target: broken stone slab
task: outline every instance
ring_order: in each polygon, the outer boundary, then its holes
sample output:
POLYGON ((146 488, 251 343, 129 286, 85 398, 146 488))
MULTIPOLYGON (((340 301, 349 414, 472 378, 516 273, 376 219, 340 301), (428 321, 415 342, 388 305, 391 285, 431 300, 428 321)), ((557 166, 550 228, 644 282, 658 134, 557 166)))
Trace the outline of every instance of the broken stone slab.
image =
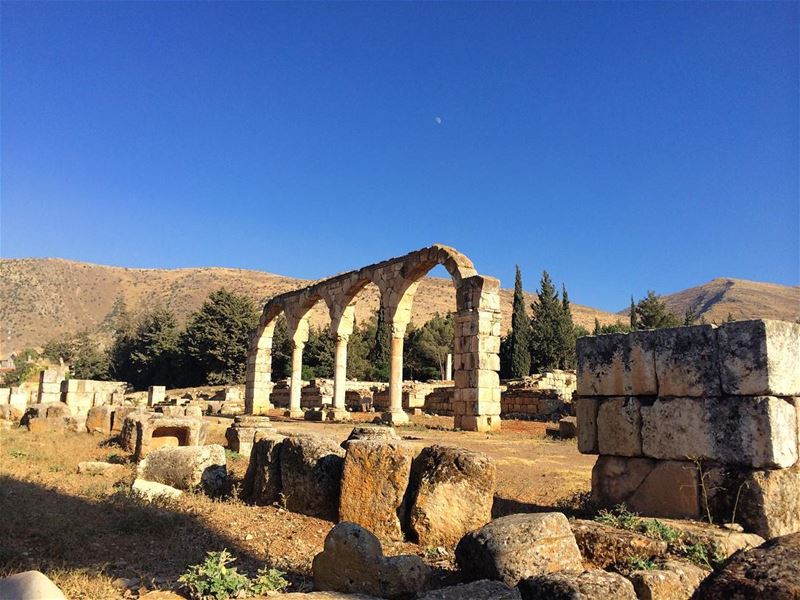
POLYGON ((435 445, 423 449, 413 462, 409 487, 410 506, 409 517, 409 533, 421 546, 453 546, 468 532, 483 526, 491 520, 491 510, 496 483, 496 468, 487 455, 453 446, 435 445))
POLYGON ((521 596, 516 588, 510 587, 499 581, 481 580, 474 582, 442 588, 437 590, 430 591, 418 597, 418 600, 469 600, 473 599, 488 600, 521 600, 521 596))
POLYGON ((673 396, 678 397, 712 397, 721 395, 719 357, 716 327, 711 325, 699 325, 697 326, 670 328, 654 330, 651 334, 655 336, 655 355, 656 375, 658 383, 658 396, 663 397, 673 396))
POLYGON ((114 476, 119 474, 124 471, 124 467, 122 465, 99 461, 84 461, 77 464, 77 471, 79 474, 83 474, 107 476, 114 476))
POLYGON ((566 517, 561 513, 516 514, 499 518, 475 531, 466 534, 457 545, 455 552, 456 561, 460 569, 468 579, 488 579, 501 581, 507 585, 514 586, 525 578, 564 570, 583 570, 581 554, 566 517))
POLYGON ((611 398, 603 400, 598 409, 597 422, 597 436, 599 453, 603 455, 626 456, 640 456, 642 452, 641 429, 641 405, 638 399, 633 397, 625 398, 611 398))
POLYGON ((280 462, 281 447, 286 436, 270 431, 262 431, 256 435, 242 489, 242 496, 259 505, 270 505, 280 500, 282 490, 280 462))
POLYGON ((711 558, 727 558, 739 550, 744 550, 759 546, 764 542, 764 538, 754 533, 747 533, 729 528, 710 524, 706 522, 669 519, 661 519, 663 524, 677 531, 684 545, 690 545, 701 544, 707 548, 711 558))
POLYGON ((594 567, 604 569, 614 566, 627 568, 631 559, 649 560, 655 558, 664 556, 667 552, 668 544, 661 540, 656 540, 636 532, 620 529, 594 521, 582 520, 574 520, 570 525, 579 549, 584 560, 589 562, 594 567))
POLYGON ((729 600, 734 598, 744 600, 794 600, 800 597, 800 532, 771 539, 758 547, 735 554, 719 569, 705 579, 693 597, 699 600, 729 600))
POLYGON ((149 453, 138 465, 137 474, 139 478, 164 484, 183 490, 201 489, 210 495, 218 495, 225 491, 227 484, 227 471, 225 450, 219 444, 203 446, 161 448, 149 453))
POLYGON ((349 441, 344 461, 339 510, 339 520, 357 523, 383 540, 403 541, 402 526, 406 519, 407 508, 404 500, 409 481, 413 457, 412 449, 401 442, 387 442, 374 438, 349 441))
POLYGON ((39 571, 25 571, 0 579, 0 597, 4 600, 67 600, 61 591, 49 578, 39 571))
POLYGON ((326 537, 323 551, 315 556, 312 563, 315 590, 365 594, 391 599, 414 597, 426 589, 431 571, 418 556, 409 555, 385 557, 379 540, 369 531, 354 523, 342 522, 332 528, 326 537))
POLYGON ((666 561, 657 568, 649 570, 637 570, 630 573, 628 577, 632 584, 639 600, 686 600, 690 599, 701 583, 709 575, 710 571, 689 563, 674 561, 666 561))
POLYGON ((581 572, 555 572, 525 579, 519 583, 519 588, 523 600, 637 600, 637 596, 631 583, 621 575, 600 570, 589 570, 581 572))
POLYGON ((341 479, 344 459, 344 450, 335 442, 325 437, 308 434, 290 435, 283 441, 280 455, 282 488, 288 510, 335 521, 338 516, 341 479))
POLYGON ((346 449, 349 442, 357 440, 371 440, 394 441, 399 441, 400 439, 394 427, 385 425, 367 425, 354 427, 346 440, 342 443, 342 447, 346 449))
POLYGON ((717 331, 719 349, 721 382, 723 393, 732 395, 753 396, 800 396, 800 324, 783 321, 759 319, 726 323, 720 326, 717 331))
POLYGON ((153 482, 137 478, 132 485, 132 491, 138 494, 144 498, 152 501, 159 498, 178 498, 182 493, 182 491, 168 485, 156 482, 153 482))
POLYGON ((578 338, 576 345, 577 369, 577 393, 582 396, 640 396, 654 395, 658 392, 655 365, 655 337, 651 331, 638 331, 627 334, 611 334, 596 336, 586 336, 578 338))

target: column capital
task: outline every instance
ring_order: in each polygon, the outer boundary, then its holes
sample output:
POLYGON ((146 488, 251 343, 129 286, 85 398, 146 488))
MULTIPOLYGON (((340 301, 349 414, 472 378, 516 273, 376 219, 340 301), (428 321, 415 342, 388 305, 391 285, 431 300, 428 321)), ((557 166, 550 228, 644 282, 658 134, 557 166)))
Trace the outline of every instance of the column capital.
POLYGON ((404 338, 407 326, 407 323, 392 323, 391 328, 391 337, 394 338, 400 338, 400 339, 404 338))

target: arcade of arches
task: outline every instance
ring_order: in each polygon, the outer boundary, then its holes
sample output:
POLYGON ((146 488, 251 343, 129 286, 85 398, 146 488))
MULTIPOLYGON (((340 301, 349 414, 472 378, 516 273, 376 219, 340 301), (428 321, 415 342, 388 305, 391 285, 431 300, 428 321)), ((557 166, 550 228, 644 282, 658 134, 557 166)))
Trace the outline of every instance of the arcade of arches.
POLYGON ((419 282, 435 265, 442 264, 452 277, 456 290, 456 303, 454 351, 454 371, 455 389, 453 399, 454 426, 464 430, 487 431, 500 429, 500 387, 499 382, 500 312, 499 279, 479 275, 470 259, 452 248, 436 244, 430 247, 317 282, 307 287, 276 296, 265 304, 259 324, 248 351, 245 406, 247 414, 261 414, 270 408, 272 339, 277 317, 284 314, 292 347, 289 416, 300 417, 302 353, 309 334, 309 313, 320 298, 327 306, 331 321, 330 330, 336 342, 333 409, 328 417, 337 421, 348 418, 345 406, 347 343, 354 326, 355 309, 354 298, 369 283, 375 283, 380 290, 382 310, 387 323, 391 324, 390 369, 390 410, 382 415, 385 421, 395 425, 407 422, 408 418, 402 407, 402 365, 404 333, 411 318, 412 301, 419 282))

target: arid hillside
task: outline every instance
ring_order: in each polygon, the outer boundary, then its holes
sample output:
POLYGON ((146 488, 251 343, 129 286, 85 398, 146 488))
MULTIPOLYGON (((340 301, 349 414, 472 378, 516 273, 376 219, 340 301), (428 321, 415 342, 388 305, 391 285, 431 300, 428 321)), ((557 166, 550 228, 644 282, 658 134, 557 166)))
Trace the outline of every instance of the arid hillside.
MULTIPOLYGON (((795 321, 800 320, 800 287, 757 282, 730 278, 716 278, 707 283, 678 292, 662 296, 668 309, 682 318, 688 308, 693 310, 697 318, 704 317, 708 323, 722 323, 730 316, 737 320, 752 318, 768 318, 795 321)), ((625 310, 619 313, 626 316, 629 311, 625 310)))
MULTIPOLYGON (((209 293, 221 287, 250 296, 260 304, 271 296, 307 285, 308 281, 264 272, 224 268, 157 269, 133 269, 105 266, 58 259, 0 259, 0 356, 6 356, 25 347, 40 346, 50 339, 84 330, 106 333, 117 299, 121 298, 130 312, 135 313, 160 305, 171 308, 181 321, 200 306, 209 293)), ((455 310, 455 292, 450 279, 428 278, 422 282, 415 296, 413 320, 420 325, 437 312, 443 313, 455 310)), ((573 314, 575 322, 591 329, 596 316, 603 323, 612 323, 621 318, 617 315, 573 303, 573 314)), ((377 287, 370 285, 357 296, 357 320, 367 320, 377 307, 379 299, 377 287)), ((510 327, 512 290, 502 290, 504 328, 510 327)), ((313 323, 319 326, 326 324, 328 319, 324 304, 320 303, 314 308, 313 323)))

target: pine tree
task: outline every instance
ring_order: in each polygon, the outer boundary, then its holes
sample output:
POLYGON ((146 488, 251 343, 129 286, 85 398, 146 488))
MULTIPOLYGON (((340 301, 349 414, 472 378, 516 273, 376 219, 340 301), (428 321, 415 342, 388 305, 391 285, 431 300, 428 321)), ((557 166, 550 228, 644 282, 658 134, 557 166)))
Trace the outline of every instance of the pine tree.
POLYGON ((530 320, 526 310, 520 269, 517 264, 516 268, 511 331, 508 341, 508 350, 510 362, 507 375, 512 378, 517 378, 529 375, 531 366, 530 341, 530 320))
POLYGON ((653 291, 649 290, 646 297, 637 303, 634 310, 638 329, 653 329, 679 326, 681 323, 679 318, 667 310, 665 302, 653 291))
POLYGON ((564 344, 562 338, 563 316, 563 305, 547 271, 544 271, 540 282, 540 288, 537 294, 537 302, 532 305, 533 315, 531 321, 530 349, 532 366, 538 372, 559 368, 563 361, 563 350, 564 344))

